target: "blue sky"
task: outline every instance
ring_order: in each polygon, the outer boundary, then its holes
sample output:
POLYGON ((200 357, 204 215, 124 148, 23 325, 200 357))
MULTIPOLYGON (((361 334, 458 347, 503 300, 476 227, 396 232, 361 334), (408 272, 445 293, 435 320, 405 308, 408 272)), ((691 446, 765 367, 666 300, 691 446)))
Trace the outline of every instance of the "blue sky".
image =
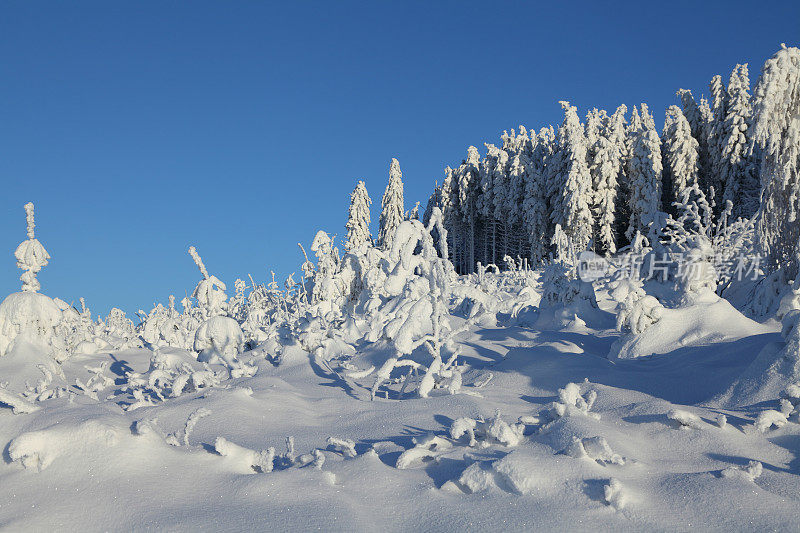
POLYGON ((659 118, 680 86, 701 93, 714 73, 727 77, 736 62, 749 62, 754 83, 763 62, 783 43, 798 45, 799 2, 637 2, 610 4, 603 2, 171 2, 39 2, 6 0, 0 6, 0 251, 0 295, 20 287, 12 251, 25 236, 23 203, 36 202, 37 235, 54 258, 39 276, 44 293, 71 302, 84 295, 93 310, 105 313, 114 305, 131 313, 175 294, 179 299, 192 290, 200 276, 185 249, 196 244, 210 271, 231 285, 238 276, 266 280, 272 268, 282 279, 301 264, 297 242, 309 243, 318 228, 343 236, 349 196, 357 180, 363 178, 373 199, 374 227, 391 157, 398 157, 404 174, 407 209, 425 200, 447 164, 458 164, 469 146, 498 141, 500 133, 521 123, 536 128, 562 121, 558 100, 569 99, 584 115, 587 108, 647 102, 659 118))

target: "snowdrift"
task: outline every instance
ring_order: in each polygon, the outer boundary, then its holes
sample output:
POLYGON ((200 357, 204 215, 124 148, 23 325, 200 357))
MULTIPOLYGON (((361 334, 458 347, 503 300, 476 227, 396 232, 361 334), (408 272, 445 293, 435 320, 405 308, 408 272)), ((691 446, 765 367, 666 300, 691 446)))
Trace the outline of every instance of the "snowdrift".
POLYGON ((622 335, 612 346, 608 356, 612 360, 634 359, 655 354, 665 354, 680 348, 690 346, 699 346, 733 341, 749 336, 773 332, 774 328, 756 322, 744 316, 724 299, 717 298, 713 301, 674 309, 662 308, 660 319, 638 334, 627 333, 622 335))

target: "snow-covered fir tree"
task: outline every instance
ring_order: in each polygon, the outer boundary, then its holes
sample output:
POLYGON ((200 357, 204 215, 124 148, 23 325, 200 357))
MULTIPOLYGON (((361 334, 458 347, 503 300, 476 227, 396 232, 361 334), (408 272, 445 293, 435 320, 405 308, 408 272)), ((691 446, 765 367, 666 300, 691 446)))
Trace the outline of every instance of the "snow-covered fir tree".
POLYGON ((679 89, 676 94, 681 99, 682 111, 691 128, 691 135, 699 142, 703 132, 703 118, 699 106, 693 96, 691 91, 686 89, 679 89))
POLYGON ((784 46, 766 62, 754 92, 754 137, 762 152, 761 175, 761 203, 758 230, 759 245, 768 258, 772 266, 784 268, 788 279, 794 278, 800 269, 800 48, 784 46))
POLYGON ((663 135, 663 163, 665 198, 665 211, 674 212, 673 203, 680 202, 683 197, 683 191, 687 188, 698 184, 698 152, 699 146, 697 140, 692 136, 690 124, 679 107, 674 105, 667 109, 663 135))
POLYGON ((624 115, 628 109, 622 104, 609 119, 604 131, 598 135, 593 149, 594 153, 590 167, 593 186, 593 201, 592 206, 594 219, 596 249, 601 253, 612 254, 616 252, 616 230, 615 226, 620 175, 622 167, 625 136, 625 122, 624 115))
MULTIPOLYGON (((656 131, 653 118, 645 104, 641 104, 641 117, 637 122, 642 125, 635 129, 631 128, 631 151, 627 174, 627 180, 629 192, 628 204, 630 212, 630 216, 626 236, 628 240, 632 240, 638 231, 645 236, 650 230, 650 225, 655 222, 660 208, 662 169, 662 164, 660 140, 656 131)), ((639 116, 634 107, 634 118, 639 116)), ((633 118, 630 125, 635 126, 633 118)))
POLYGON ((48 264, 50 258, 49 254, 40 242, 36 239, 35 234, 34 203, 28 202, 24 207, 26 213, 27 231, 27 240, 20 243, 15 252, 18 268, 22 269, 23 273, 19 278, 23 282, 22 289, 23 292, 37 292, 41 287, 36 276, 41 269, 48 264))
POLYGON ((547 166, 554 149, 555 134, 552 127, 542 128, 538 134, 532 139, 532 145, 530 161, 528 166, 524 190, 523 207, 523 219, 525 231, 529 240, 530 257, 533 264, 537 264, 546 258, 552 233, 550 228, 547 180, 547 166))
POLYGON ((357 185, 351 195, 351 201, 349 209, 348 221, 346 225, 347 233, 345 248, 348 252, 357 249, 365 243, 370 241, 371 237, 369 228, 370 222, 370 212, 371 200, 369 196, 365 185, 363 181, 358 181, 357 185))
POLYGON ((475 268, 475 226, 477 214, 477 200, 480 184, 480 156, 476 147, 469 146, 467 158, 456 171, 458 183, 458 191, 459 209, 465 229, 463 233, 465 242, 463 247, 464 253, 463 261, 461 266, 462 272, 472 273, 475 268))
POLYGON ((590 206, 592 199, 592 180, 587 163, 587 143, 583 128, 577 114, 577 108, 562 100, 561 104, 565 111, 564 121, 558 131, 557 150, 549 176, 551 180, 549 190, 552 200, 551 219, 554 225, 559 223, 577 250, 585 249, 592 237, 592 217, 590 206))
POLYGON ((394 158, 391 161, 389 175, 389 182, 382 197, 380 218, 379 219, 379 230, 378 245, 384 249, 389 249, 396 229, 404 220, 404 203, 402 175, 398 159, 394 158))
POLYGON ((748 65, 736 65, 731 75, 728 87, 727 113, 722 126, 722 138, 720 160, 720 181, 724 188, 722 198, 725 202, 730 201, 734 206, 734 215, 748 217, 752 216, 758 206, 759 186, 756 166, 753 157, 751 131, 752 114, 748 65))
POLYGON ((531 163, 532 145, 527 129, 521 125, 518 135, 511 129, 511 135, 504 135, 503 149, 509 156, 509 161, 507 167, 507 182, 505 198, 501 210, 505 215, 504 222, 507 229, 504 253, 516 257, 528 256, 529 249, 527 236, 523 229, 525 188, 531 163))
POLYGON ((709 192, 712 186, 714 191, 713 198, 709 193, 709 198, 716 206, 715 214, 721 209, 724 187, 722 161, 722 153, 725 135, 724 124, 727 111, 727 90, 720 75, 715 75, 709 85, 711 97, 710 105, 711 113, 711 120, 706 125, 709 152, 708 171, 705 176, 709 182, 709 192))

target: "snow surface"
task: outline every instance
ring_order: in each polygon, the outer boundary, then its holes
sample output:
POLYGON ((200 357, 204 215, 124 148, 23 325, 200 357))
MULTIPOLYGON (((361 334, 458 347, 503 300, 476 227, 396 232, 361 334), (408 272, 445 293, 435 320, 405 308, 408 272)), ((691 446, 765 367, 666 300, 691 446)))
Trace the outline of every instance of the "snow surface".
MULTIPOLYGON (((475 323, 457 336, 463 374, 461 391, 431 390, 429 397, 384 395, 369 400, 373 378, 363 371, 350 373, 346 382, 330 368, 343 353, 357 369, 367 369, 391 354, 390 344, 378 342, 348 351, 334 341, 312 355, 299 344, 285 345, 277 366, 258 349, 238 354, 239 362, 258 368, 254 375, 231 376, 229 364, 221 360, 204 367, 191 352, 175 348, 133 349, 75 356, 59 365, 65 376, 52 375, 48 387, 63 386, 69 393, 36 402, 24 397, 14 369, 26 360, 41 364, 49 358, 33 344, 19 343, 0 363, 8 387, 0 390, 0 442, 5 443, 0 475, 0 527, 7 529, 168 530, 462 530, 791 530, 800 518, 799 495, 800 424, 793 409, 800 400, 800 384, 784 383, 779 391, 766 381, 760 402, 737 392, 760 359, 782 361, 785 342, 777 327, 749 324, 733 310, 712 302, 703 310, 684 310, 698 321, 674 334, 689 341, 663 347, 647 357, 610 360, 607 355, 620 334, 606 321, 607 328, 537 329, 501 312, 491 327, 475 323), (132 397, 128 389, 136 379, 164 384, 164 400, 132 397), (168 382, 181 391, 170 396, 168 382)), ((614 304, 609 295, 597 292, 601 308, 614 304)))

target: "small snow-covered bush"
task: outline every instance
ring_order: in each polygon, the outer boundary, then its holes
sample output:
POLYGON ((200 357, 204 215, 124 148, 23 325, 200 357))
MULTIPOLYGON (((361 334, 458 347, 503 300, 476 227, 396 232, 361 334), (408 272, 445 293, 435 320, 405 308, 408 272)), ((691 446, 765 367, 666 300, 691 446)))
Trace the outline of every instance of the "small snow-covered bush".
POLYGON ((624 332, 636 335, 641 333, 646 329, 661 319, 664 307, 655 297, 644 294, 643 291, 636 291, 628 294, 618 313, 616 321, 618 330, 624 332))
POLYGON ((773 426, 779 428, 787 424, 787 416, 780 411, 772 410, 765 410, 765 411, 760 412, 753 425, 754 429, 761 433, 765 432, 773 426))
POLYGON ((763 471, 763 466, 761 462, 751 460, 747 465, 727 467, 721 471, 721 476, 727 478, 741 478, 749 481, 753 481, 761 475, 763 471))
POLYGON ((212 363, 222 363, 231 368, 237 368, 240 364, 236 357, 242 350, 244 342, 243 334, 237 322, 231 318, 220 316, 215 316, 202 323, 195 334, 194 350, 199 352, 198 361, 212 363))
POLYGON ((590 412, 597 398, 597 394, 595 390, 590 390, 582 395, 580 385, 576 383, 569 383, 564 387, 558 390, 559 402, 553 402, 547 409, 542 412, 543 418, 551 422, 563 417, 575 415, 587 416, 596 419, 600 419, 599 414, 590 412))
POLYGON ((396 463, 396 468, 401 469, 406 469, 420 466, 427 462, 434 460, 439 456, 451 450, 453 446, 451 442, 439 436, 432 436, 415 444, 413 448, 408 449, 399 456, 396 463))
POLYGON ((231 463, 239 472, 252 474, 257 472, 266 473, 272 472, 274 464, 275 454, 274 448, 270 447, 264 450, 258 452, 234 443, 220 436, 215 440, 214 449, 220 455, 228 459, 231 463))
POLYGON ((598 436, 594 437, 581 439, 573 436, 573 440, 563 453, 575 458, 587 458, 593 460, 602 465, 610 464, 621 465, 625 465, 625 460, 619 455, 613 452, 605 438, 598 436))
POLYGON ((695 429, 703 429, 704 424, 698 416, 685 410, 673 409, 667 413, 667 418, 675 422, 678 427, 682 429, 692 428, 695 429))

